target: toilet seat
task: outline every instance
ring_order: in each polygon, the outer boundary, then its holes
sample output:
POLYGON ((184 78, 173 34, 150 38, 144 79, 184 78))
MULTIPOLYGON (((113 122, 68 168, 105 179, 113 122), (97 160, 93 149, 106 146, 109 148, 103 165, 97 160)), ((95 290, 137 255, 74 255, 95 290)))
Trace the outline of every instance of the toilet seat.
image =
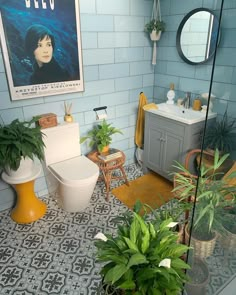
POLYGON ((67 185, 76 185, 76 183, 81 184, 85 184, 90 182, 92 178, 97 177, 99 172, 99 170, 98 166, 86 157, 82 155, 82 156, 75 157, 67 160, 52 164, 48 166, 51 171, 55 176, 57 178, 63 183, 67 185))

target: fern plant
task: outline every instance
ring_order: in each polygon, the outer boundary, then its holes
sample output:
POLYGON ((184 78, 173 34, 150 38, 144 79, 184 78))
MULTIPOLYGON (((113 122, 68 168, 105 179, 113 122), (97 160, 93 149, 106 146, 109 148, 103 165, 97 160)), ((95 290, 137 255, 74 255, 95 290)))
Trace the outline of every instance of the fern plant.
POLYGON ((13 170, 17 170, 20 164, 21 158, 29 157, 33 160, 34 156, 41 160, 43 159, 43 153, 44 143, 42 138, 43 136, 40 126, 31 126, 39 119, 35 116, 32 120, 28 121, 22 122, 17 119, 13 121, 8 125, 0 125, 0 167, 4 169, 4 171, 6 167, 13 170))
POLYGON ((97 148, 99 152, 101 152, 105 146, 109 146, 111 144, 112 140, 112 135, 116 133, 118 133, 122 134, 122 132, 118 129, 114 127, 110 124, 104 119, 101 124, 96 125, 93 129, 88 132, 87 136, 81 137, 80 142, 81 143, 82 143, 89 139, 90 141, 89 146, 92 147, 95 145, 97 148))

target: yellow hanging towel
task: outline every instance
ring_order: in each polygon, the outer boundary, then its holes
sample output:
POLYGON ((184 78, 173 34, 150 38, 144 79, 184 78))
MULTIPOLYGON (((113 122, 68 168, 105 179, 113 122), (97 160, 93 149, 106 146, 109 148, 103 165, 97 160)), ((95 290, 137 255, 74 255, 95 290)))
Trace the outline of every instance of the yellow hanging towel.
POLYGON ((138 114, 137 118, 135 136, 135 142, 138 147, 141 148, 143 147, 144 135, 144 112, 143 107, 148 103, 147 98, 143 92, 141 92, 139 98, 138 114))

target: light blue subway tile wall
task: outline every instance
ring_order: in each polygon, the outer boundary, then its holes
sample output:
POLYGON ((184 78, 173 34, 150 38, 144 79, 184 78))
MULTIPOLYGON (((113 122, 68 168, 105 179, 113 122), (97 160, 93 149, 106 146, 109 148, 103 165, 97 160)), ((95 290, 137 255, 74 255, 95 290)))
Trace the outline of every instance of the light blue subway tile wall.
MULTIPOLYGON (((189 1, 179 0, 180 1, 170 0, 167 1, 161 0, 162 14, 162 18, 166 23, 166 29, 157 45, 157 64, 155 68, 154 100, 158 102, 165 101, 170 82, 175 83, 176 99, 187 91, 191 91, 193 98, 204 92, 209 92, 211 74, 212 72, 212 65, 213 59, 204 64, 194 65, 190 65, 184 62, 178 54, 176 47, 176 35, 179 24, 185 15, 195 8, 206 7, 213 10, 216 15, 219 15, 219 9, 222 2, 218 0, 214 1, 200 0, 189 1)), ((235 0, 225 1, 222 15, 221 38, 216 57, 216 65, 213 77, 214 83, 211 91, 216 95, 216 99, 214 103, 215 108, 218 109, 217 105, 218 100, 227 99, 230 101, 236 101, 235 95, 231 90, 231 83, 235 84, 236 48, 236 36, 235 32, 236 26, 236 17, 235 0)))
POLYGON ((89 49, 98 48, 98 38, 97 33, 91 32, 84 32, 86 33, 82 34, 82 45, 83 49, 89 49))
POLYGON ((135 77, 120 78, 116 79, 115 83, 115 87, 116 91, 121 91, 131 89, 135 89, 141 86, 138 85, 142 85, 142 76, 133 76, 135 77))
POLYGON ((115 63, 124 62, 140 61, 144 59, 144 48, 132 47, 130 48, 119 48, 115 49, 115 63))
POLYGON ((129 76, 130 68, 130 64, 128 63, 121 63, 117 64, 101 65, 99 65, 99 78, 102 79, 109 79, 114 78, 125 77, 129 76))
POLYGON ((106 94, 100 96, 100 102, 102 106, 112 106, 121 104, 121 105, 125 104, 129 102, 129 93, 128 91, 124 91, 122 92, 117 92, 106 94))
POLYGON ((114 0, 98 0, 96 1, 97 5, 97 13, 99 14, 103 14, 122 15, 129 15, 130 13, 130 5, 129 1, 125 0, 118 0, 120 1, 114 0))
MULTIPOLYGON (((151 63, 152 45, 144 29, 145 20, 150 20, 153 0, 80 0, 80 13, 84 82, 85 92, 71 93, 17 101, 12 101, 9 94, 2 54, 0 54, 0 114, 4 121, 9 122, 15 118, 24 119, 29 119, 38 114, 52 112, 56 114, 59 122, 63 122, 64 112, 64 102, 72 103, 72 114, 75 121, 80 123, 80 135, 84 135, 98 122, 93 108, 107 105, 108 121, 114 123, 123 131, 124 135, 115 136, 113 145, 125 151, 128 163, 133 162, 135 149, 134 134, 140 92, 142 91, 148 96, 149 101, 153 101, 153 87, 154 75, 151 63)), ((36 186, 37 193, 40 197, 46 192, 44 176, 40 176, 36 186)), ((0 188, 0 194, 7 195, 11 188, 0 188)), ((87 153, 90 149, 87 144, 82 144, 82 152, 87 153)), ((9 193, 9 199, 12 200, 9 193)))
POLYGON ((132 16, 115 16, 114 19, 115 27, 115 31, 123 31, 128 32, 126 31, 134 32, 138 32, 143 31, 144 27, 144 17, 132 16))
POLYGON ((153 1, 134 0, 133 0, 131 0, 131 15, 142 16, 146 16, 151 18, 152 11, 153 5, 153 1))
POLYGON ((149 74, 153 73, 154 71, 154 69, 150 61, 141 61, 137 62, 134 62, 130 64, 130 74, 132 75, 149 74))
POLYGON ((107 15, 97 15, 87 14, 85 15, 81 14, 81 28, 82 34, 83 36, 83 31, 86 32, 102 32, 113 31, 114 29, 114 23, 113 16, 107 15))
POLYGON ((131 33, 130 34, 130 46, 133 47, 139 47, 150 46, 151 44, 149 36, 144 32, 133 32, 131 33))
POLYGON ((98 80, 99 76, 98 67, 97 65, 93 66, 84 66, 83 73, 84 71, 84 80, 87 81, 91 81, 98 80))
POLYGON ((98 33, 98 48, 111 48, 120 47, 118 48, 125 47, 129 47, 130 45, 130 34, 127 32, 115 32, 117 33, 111 32, 113 33, 107 32, 100 32, 102 33, 98 33))
POLYGON ((96 12, 96 0, 80 0, 80 13, 83 14, 95 14, 96 12))
POLYGON ((105 64, 114 63, 114 50, 112 49, 85 49, 83 52, 83 62, 84 66, 89 65, 101 64, 105 64))

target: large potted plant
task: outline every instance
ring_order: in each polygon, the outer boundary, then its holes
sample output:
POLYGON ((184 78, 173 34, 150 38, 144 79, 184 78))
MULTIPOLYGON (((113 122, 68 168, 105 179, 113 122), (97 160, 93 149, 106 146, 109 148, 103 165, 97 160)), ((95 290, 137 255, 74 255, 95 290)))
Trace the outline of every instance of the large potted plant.
POLYGON ((219 153, 217 149, 214 156, 214 164, 206 169, 203 163, 199 170, 199 176, 192 175, 191 172, 178 162, 174 167, 179 170, 174 175, 174 188, 173 192, 178 193, 180 200, 190 202, 196 202, 193 224, 188 226, 185 231, 188 244, 189 232, 189 227, 192 229, 191 234, 191 242, 194 247, 194 254, 202 258, 210 256, 214 249, 217 236, 217 231, 219 228, 220 221, 218 212, 222 208, 231 204, 235 199, 236 187, 228 184, 226 178, 217 179, 219 172, 217 172, 218 168, 222 165, 229 155, 227 153, 220 158, 219 153))
POLYGON ((95 125, 93 129, 88 132, 87 136, 81 137, 80 142, 81 143, 82 143, 89 139, 90 140, 89 145, 91 148, 95 145, 100 153, 104 153, 108 151, 109 149, 109 145, 111 144, 112 140, 112 135, 118 133, 122 134, 122 132, 118 129, 114 127, 110 124, 104 119, 103 120, 100 124, 95 125))
POLYGON ((38 119, 36 117, 29 121, 22 122, 17 119, 13 121, 7 125, 0 125, 0 167, 10 176, 15 177, 26 177, 30 175, 30 169, 33 169, 33 162, 35 156, 40 160, 44 159, 43 158, 43 149, 44 145, 42 137, 43 135, 41 131, 40 126, 36 126, 35 123, 38 119))
POLYGON ((101 239, 95 242, 97 249, 97 258, 103 265, 101 271, 102 278, 104 288, 101 294, 134 294, 136 295, 153 294, 178 295, 183 288, 183 285, 187 280, 184 270, 189 268, 189 265, 184 262, 181 257, 188 249, 187 245, 177 244, 178 235, 170 229, 175 225, 171 218, 163 221, 160 223, 150 219, 146 219, 145 215, 141 216, 135 212, 131 213, 124 213, 124 222, 118 226, 118 230, 114 237, 110 235, 105 235, 101 233, 97 234, 95 238, 101 239))
MULTIPOLYGON (((224 153, 229 153, 236 148, 236 119, 230 119, 228 116, 226 110, 222 118, 218 117, 214 124, 210 124, 206 129, 203 140, 203 146, 205 150, 206 150, 208 154, 204 155, 202 160, 206 165, 211 166, 213 162, 216 149, 218 149, 221 155, 226 154, 224 153)), ((219 171, 226 172, 229 170, 233 163, 233 161, 229 158, 228 157, 224 163, 221 166, 219 171)), ((199 164, 199 159, 198 162, 199 164)))

